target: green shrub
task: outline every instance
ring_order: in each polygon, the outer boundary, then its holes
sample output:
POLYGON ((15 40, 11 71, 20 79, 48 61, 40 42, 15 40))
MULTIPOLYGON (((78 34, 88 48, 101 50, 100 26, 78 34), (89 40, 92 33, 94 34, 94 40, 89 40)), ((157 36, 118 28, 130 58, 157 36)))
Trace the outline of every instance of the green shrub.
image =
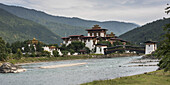
POLYGON ((54 57, 59 57, 59 52, 56 50, 54 50, 53 53, 54 57))

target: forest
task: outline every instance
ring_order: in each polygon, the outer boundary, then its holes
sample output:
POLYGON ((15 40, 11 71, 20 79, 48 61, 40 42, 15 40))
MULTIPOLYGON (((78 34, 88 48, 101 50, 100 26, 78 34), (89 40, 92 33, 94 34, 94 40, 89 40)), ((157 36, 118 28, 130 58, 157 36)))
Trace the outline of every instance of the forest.
POLYGON ((32 21, 20 18, 2 9, 0 9, 0 36, 7 42, 12 43, 16 41, 24 41, 24 40, 36 38, 41 41, 47 43, 58 43, 58 44, 62 42, 61 37, 53 33, 44 26, 41 25, 32 21))

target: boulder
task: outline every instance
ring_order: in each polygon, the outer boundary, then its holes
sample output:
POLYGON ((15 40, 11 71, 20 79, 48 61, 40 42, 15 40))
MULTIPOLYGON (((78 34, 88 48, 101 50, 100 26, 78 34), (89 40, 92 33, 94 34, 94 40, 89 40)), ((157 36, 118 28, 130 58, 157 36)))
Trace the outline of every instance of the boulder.
POLYGON ((0 73, 14 73, 23 72, 27 70, 25 69, 24 69, 18 66, 11 63, 3 63, 0 67, 0 73))

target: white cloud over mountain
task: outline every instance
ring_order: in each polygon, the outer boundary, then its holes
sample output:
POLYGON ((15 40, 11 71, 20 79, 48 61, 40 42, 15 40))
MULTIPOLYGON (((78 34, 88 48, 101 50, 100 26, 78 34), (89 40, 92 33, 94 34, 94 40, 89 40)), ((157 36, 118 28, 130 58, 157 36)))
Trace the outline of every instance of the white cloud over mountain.
POLYGON ((159 19, 164 17, 168 17, 169 16, 164 13, 164 9, 169 0, 1 0, 0 3, 3 3, 9 5, 15 5, 33 9, 40 10, 46 12, 46 13, 58 16, 75 17, 77 17, 90 20, 107 21, 111 20, 114 21, 122 21, 133 22, 139 24, 144 24, 151 21, 159 19))

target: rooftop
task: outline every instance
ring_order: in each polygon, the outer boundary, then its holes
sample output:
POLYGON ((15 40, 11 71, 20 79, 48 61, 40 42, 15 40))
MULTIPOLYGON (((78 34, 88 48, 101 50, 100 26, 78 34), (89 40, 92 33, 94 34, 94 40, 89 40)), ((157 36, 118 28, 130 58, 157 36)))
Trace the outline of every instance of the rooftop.
POLYGON ((78 37, 83 36, 85 35, 71 35, 68 37, 78 37))
POLYGON ((157 41, 145 41, 147 42, 143 42, 146 43, 157 43, 157 41))
POLYGON ((96 46, 109 46, 106 44, 98 44, 100 43, 96 44, 96 46))
POLYGON ((97 31, 106 30, 107 32, 107 29, 103 29, 98 25, 93 25, 95 26, 91 28, 93 29, 86 29, 86 31, 97 31))
POLYGON ((95 38, 95 36, 85 36, 82 38, 95 38))
POLYGON ((68 39, 70 37, 62 37, 62 39, 68 39))

